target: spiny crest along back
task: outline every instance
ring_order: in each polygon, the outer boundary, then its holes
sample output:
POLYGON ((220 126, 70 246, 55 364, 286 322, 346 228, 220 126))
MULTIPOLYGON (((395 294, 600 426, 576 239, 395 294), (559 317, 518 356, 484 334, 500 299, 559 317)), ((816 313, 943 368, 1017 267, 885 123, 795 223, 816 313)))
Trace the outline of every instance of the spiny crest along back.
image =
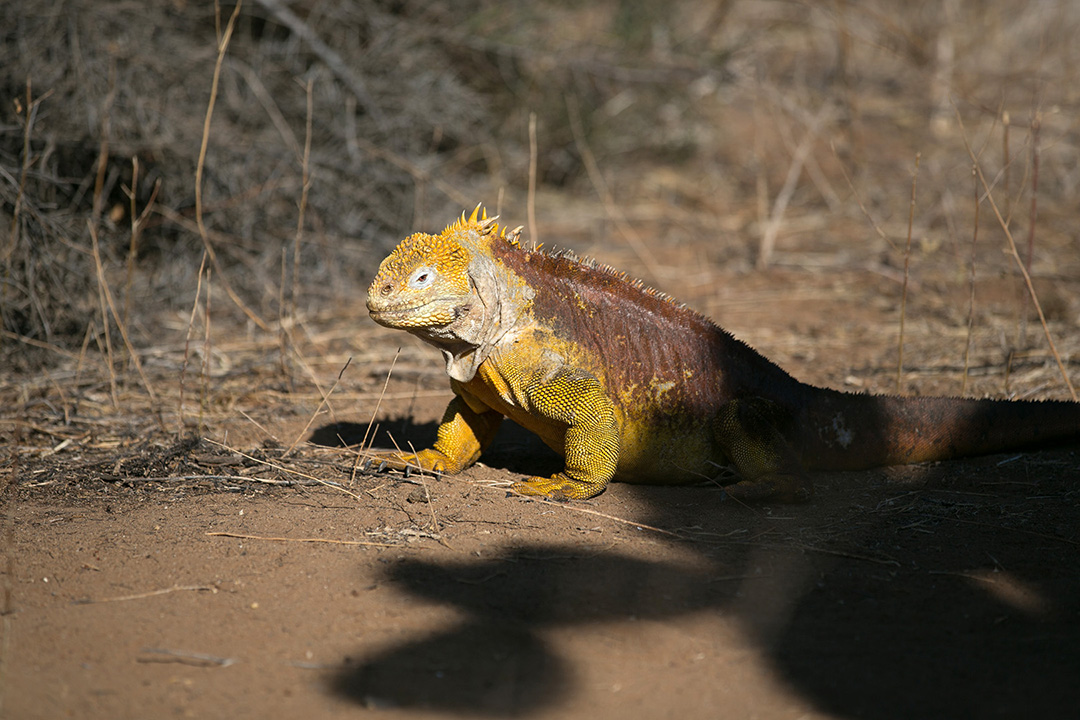
POLYGON ((443 232, 442 236, 454 235, 460 232, 466 232, 470 230, 476 230, 481 236, 489 236, 503 239, 513 245, 518 245, 523 225, 509 230, 505 227, 500 228, 496 221, 499 216, 489 218, 486 210, 480 202, 474 209, 467 219, 464 211, 459 219, 449 224, 443 232))

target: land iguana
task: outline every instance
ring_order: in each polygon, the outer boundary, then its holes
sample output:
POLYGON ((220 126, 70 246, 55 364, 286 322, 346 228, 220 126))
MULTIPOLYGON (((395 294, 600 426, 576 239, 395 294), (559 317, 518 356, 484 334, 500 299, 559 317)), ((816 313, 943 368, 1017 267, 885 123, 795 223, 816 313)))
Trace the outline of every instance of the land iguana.
POLYGON ((562 252, 531 250, 519 244, 520 229, 501 228, 478 207, 437 235, 418 233, 403 240, 382 263, 368 291, 367 308, 376 323, 410 332, 442 351, 454 396, 440 422, 434 447, 416 452, 376 451, 378 466, 455 475, 475 463, 492 440, 504 416, 513 419, 565 458, 565 468, 551 477, 530 477, 512 486, 517 493, 584 500, 602 493, 610 480, 655 484, 686 484, 718 477, 723 466, 733 466, 739 480, 725 489, 731 496, 749 500, 805 501, 812 495, 811 470, 854 470, 993 453, 1080 438, 1080 403, 893 396, 848 393, 804 384, 704 316, 612 268, 562 252))

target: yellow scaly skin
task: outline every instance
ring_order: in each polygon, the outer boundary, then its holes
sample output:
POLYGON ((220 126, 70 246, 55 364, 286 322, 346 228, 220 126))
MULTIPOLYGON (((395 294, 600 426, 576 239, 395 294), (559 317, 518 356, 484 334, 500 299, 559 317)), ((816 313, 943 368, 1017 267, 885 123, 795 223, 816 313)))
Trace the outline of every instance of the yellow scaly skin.
POLYGON ((566 457, 566 469, 549 478, 533 477, 513 485, 520 494, 585 499, 601 492, 614 475, 619 451, 619 432, 613 405, 594 376, 570 367, 558 367, 554 348, 560 346, 572 356, 574 349, 559 341, 546 345, 536 337, 546 333, 528 318, 527 308, 534 291, 484 255, 484 248, 493 242, 517 244, 519 230, 503 231, 477 207, 470 218, 463 217, 438 236, 416 234, 403 241, 383 263, 369 290, 368 310, 377 323, 410 331, 443 351, 455 396, 442 417, 434 447, 414 453, 384 452, 379 457, 388 467, 454 474, 472 465, 491 442, 504 415, 512 417, 566 457))
POLYGON ((563 254, 524 249, 517 244, 521 227, 507 232, 478 208, 435 235, 419 233, 406 238, 383 262, 368 291, 367 309, 377 323, 414 334, 442 351, 455 397, 447 406, 434 446, 416 453, 381 451, 371 454, 385 466, 454 475, 475 463, 492 440, 503 417, 510 417, 565 457, 565 469, 549 478, 531 477, 513 485, 520 494, 582 499, 598 495, 613 478, 628 482, 680 484, 718 478, 718 467, 733 466, 740 480, 726 489, 732 496, 750 500, 806 501, 813 491, 806 469, 854 470, 1019 449, 1080 437, 1080 404, 1072 402, 913 398, 844 393, 801 383, 711 321, 614 270, 563 254))
MULTIPOLYGON (((727 455, 713 439, 715 422, 701 422, 693 429, 655 422, 654 410, 675 379, 662 378, 649 388, 619 387, 596 354, 534 312, 533 299, 537 290, 493 256, 497 243, 521 253, 517 239, 521 228, 503 230, 478 207, 468 219, 464 215, 438 236, 417 233, 404 240, 382 263, 368 293, 368 311, 377 323, 411 332, 443 351, 455 396, 442 418, 434 447, 414 453, 387 451, 374 453, 382 467, 455 474, 472 465, 491 442, 504 415, 512 418, 566 458, 565 470, 549 478, 531 477, 512 486, 520 494, 584 500, 602 492, 618 471, 622 480, 665 483, 699 481, 727 462, 727 455)), ((771 448, 772 439, 746 436, 736 427, 738 420, 716 418, 728 437, 753 450, 741 453, 741 473, 749 479, 732 493, 747 498, 779 495, 795 501, 809 497, 809 482, 797 464, 781 469, 782 454, 771 448)))

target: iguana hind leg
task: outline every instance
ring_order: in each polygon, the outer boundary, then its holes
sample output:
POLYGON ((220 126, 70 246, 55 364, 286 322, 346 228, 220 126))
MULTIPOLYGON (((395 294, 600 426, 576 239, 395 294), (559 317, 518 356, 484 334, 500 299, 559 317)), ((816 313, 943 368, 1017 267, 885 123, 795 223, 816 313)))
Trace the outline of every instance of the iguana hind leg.
POLYGON ((733 399, 722 407, 716 418, 715 439, 743 479, 725 488, 729 495, 739 500, 758 501, 771 499, 786 502, 807 502, 813 495, 812 483, 794 450, 775 424, 781 417, 781 409, 769 401, 757 397, 733 399))

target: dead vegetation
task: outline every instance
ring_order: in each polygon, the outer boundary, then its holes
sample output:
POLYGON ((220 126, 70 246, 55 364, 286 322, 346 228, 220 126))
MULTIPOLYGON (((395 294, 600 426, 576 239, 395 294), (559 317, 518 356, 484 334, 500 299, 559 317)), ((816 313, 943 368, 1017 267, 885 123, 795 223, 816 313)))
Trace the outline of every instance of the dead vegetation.
MULTIPOLYGON (((879 339, 857 364, 866 387, 896 388, 927 392, 927 368, 944 368, 947 392, 1063 395, 1076 346, 1075 196, 1080 183, 1080 139, 1073 31, 1080 20, 1065 4, 920 6, 898 14, 885 7, 747 3, 609 3, 574 9, 560 5, 307 3, 254 0, 245 5, 154 4, 135 20, 123 5, 73 1, 44 10, 29 2, 6 3, 1 11, 0 82, 7 97, 0 133, 0 190, 5 228, 0 347, 5 405, 2 431, 26 468, 28 448, 143 452, 150 436, 164 457, 193 433, 221 438, 237 423, 266 439, 276 432, 256 406, 318 403, 309 419, 375 396, 389 364, 360 307, 366 281, 386 249, 411 229, 435 227, 478 198, 524 220, 526 204, 537 233, 627 268, 734 326, 752 294, 727 295, 716 274, 761 270, 833 275, 841 295, 848 272, 881 279, 880 302, 893 308, 888 327, 869 320, 848 338, 843 325, 822 323, 841 345, 873 332, 879 339)), ((407 347, 397 370, 437 393, 438 373, 423 353, 407 347)), ((784 361, 814 357, 799 337, 767 337, 784 361)), ((163 466, 169 477, 195 472, 163 466)))
MULTIPOLYGON (((1069 2, 814 3, 615 0, 588 4, 244 0, 241 5, 171 1, 139 5, 73 0, 53 4, 16 0, 0 4, 0 499, 20 497, 66 507, 140 496, 176 499, 198 494, 264 495, 392 503, 406 522, 372 528, 361 544, 445 541, 463 507, 435 503, 424 480, 360 482, 359 456, 341 445, 422 441, 447 393, 441 368, 427 350, 373 327, 363 308, 364 290, 383 254, 407 232, 436 228, 480 200, 552 245, 568 246, 627 270, 709 314, 803 379, 848 390, 1068 398, 1080 351, 1080 255, 1077 238, 1080 179, 1080 11, 1069 2)), ((897 476, 893 496, 853 510, 836 505, 794 529, 722 530, 658 511, 641 521, 581 506, 553 511, 707 546, 786 547, 893 569, 903 561, 870 527, 934 528, 955 518, 1075 546, 1070 516, 1045 533, 1028 523, 1047 503, 1045 494, 994 490, 972 507, 923 493, 918 480, 897 476)), ((1065 459, 1027 462, 999 482, 1010 487, 1028 472, 1052 475, 1056 502, 1070 496, 1065 459)), ((512 471, 543 453, 528 441, 511 437, 495 466, 512 471)), ((490 493, 503 476, 486 468, 477 484, 490 493)), ((273 541, 325 538, 219 534, 273 541)), ((517 522, 502 518, 491 531, 511 533, 517 522)))
MULTIPOLYGON (((851 308, 846 323, 802 314, 771 332, 767 321, 750 339, 808 380, 862 389, 1062 397, 1078 344, 1075 197, 1080 178, 1073 30, 1079 18, 1060 4, 977 9, 955 1, 896 15, 885 8, 747 3, 603 4, 577 10, 556 5, 323 3, 307 5, 255 0, 245 6, 154 5, 132 25, 124 5, 73 2, 42 12, 32 3, 9 3, 1 10, 3 84, 10 97, 0 135, 0 190, 5 218, 2 360, 7 476, 35 488, 167 487, 183 492, 325 483, 355 497, 358 457, 306 444, 312 432, 377 417, 391 367, 398 373, 383 414, 409 417, 418 398, 445 393, 437 365, 413 345, 396 361, 359 306, 364 286, 381 255, 406 231, 437 225, 479 197, 515 216, 539 205, 540 234, 631 269, 738 329, 749 308, 773 302, 777 272, 834 301, 866 293, 878 315, 851 308), (773 274, 729 292, 717 279, 742 277, 753 267, 773 274), (829 359, 832 352, 853 353, 848 364, 829 359)), ((367 428, 341 444, 375 439, 367 428)))
POLYGON ((1066 717, 1077 705, 1077 459, 1067 450, 820 478, 818 500, 803 508, 742 507, 721 501, 714 488, 612 488, 592 502, 560 505, 503 497, 508 481, 553 461, 536 439, 509 429, 471 473, 446 479, 363 475, 358 447, 427 442, 448 396, 443 370, 430 350, 369 323, 362 298, 381 256, 408 231, 436 229, 480 200, 548 245, 567 246, 631 272, 708 314, 804 380, 854 391, 1068 398, 1080 355, 1080 43, 1080 8, 1069 2, 734 2, 619 0, 585 3, 245 0, 240 5, 170 0, 156 3, 0 1, 0 575, 0 715, 114 717, 136 714, 353 716, 359 706, 546 717, 597 717, 597 706, 633 715, 716 717, 702 697, 719 698, 730 717, 1066 717))
MULTIPOLYGON (((878 282, 889 325, 856 313, 851 324, 810 323, 840 346, 865 346, 857 361, 808 378, 843 386, 857 369, 864 389, 1062 396, 1077 346, 1075 200, 1080 174, 1073 31, 1080 19, 1062 4, 918 7, 898 15, 884 7, 746 3, 612 3, 572 9, 558 5, 319 3, 253 0, 245 5, 154 4, 135 21, 123 5, 73 1, 45 10, 17 1, 0 9, 2 86, 8 98, 0 131, 0 193, 6 228, 0 357, 6 411, 0 421, 14 467, 52 477, 63 452, 70 470, 90 481, 181 479, 225 487, 240 474, 211 472, 189 448, 193 437, 244 437, 285 446, 280 463, 298 463, 300 436, 280 439, 271 419, 278 410, 309 412, 305 433, 321 418, 370 412, 392 362, 362 312, 363 287, 382 254, 405 232, 437 226, 478 198, 530 223, 547 242, 569 244, 645 277, 734 327, 757 293, 743 286, 730 296, 716 278, 756 268, 813 275, 818 292, 851 294, 850 272, 878 282)), ((817 366, 798 326, 750 339, 789 363, 817 366)), ((419 393, 440 393, 438 372, 424 352, 407 346, 396 370, 419 393)), ((281 468, 256 481, 287 482, 281 468)))

